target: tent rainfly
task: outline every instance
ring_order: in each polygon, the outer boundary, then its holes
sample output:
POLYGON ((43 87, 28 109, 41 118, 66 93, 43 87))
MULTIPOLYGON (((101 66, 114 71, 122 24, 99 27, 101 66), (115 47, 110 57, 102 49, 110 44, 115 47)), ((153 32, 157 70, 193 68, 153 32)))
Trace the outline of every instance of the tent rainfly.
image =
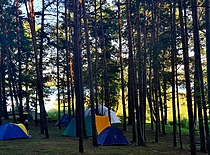
MULTIPOLYGON (((110 117, 111 123, 112 124, 122 123, 121 122, 117 117, 116 114, 113 110, 110 110, 110 115, 111 119, 110 117)), ((108 116, 108 108, 106 106, 98 105, 98 111, 100 115, 104 116, 108 116)), ((85 112, 85 116, 87 116, 91 115, 91 108, 88 108, 85 112)))
POLYGON ((112 145, 126 145, 130 144, 123 134, 121 130, 114 126, 109 126, 100 133, 97 138, 98 144, 103 146, 112 145))
MULTIPOLYGON (((95 118, 97 134, 99 134, 106 128, 110 126, 110 124, 108 116, 97 116, 96 114, 95 118)), ((73 118, 67 127, 62 135, 71 137, 75 137, 76 135, 76 118, 73 118)), ((85 119, 86 125, 85 123, 86 127, 86 132, 87 136, 92 136, 92 121, 91 116, 86 116, 85 119)))
MULTIPOLYGON (((64 136, 75 137, 76 137, 76 118, 72 118, 71 122, 69 124, 65 130, 62 135, 64 136)), ((92 136, 92 126, 91 122, 92 124, 91 118, 92 117, 88 116, 86 118, 85 116, 86 128, 86 132, 87 136, 92 136)))
POLYGON ((60 119, 60 120, 57 121, 55 125, 55 126, 59 126, 59 121, 60 123, 60 125, 63 126, 67 127, 69 123, 69 118, 68 114, 64 114, 60 119))
POLYGON ((6 123, 8 124, 1 125, 0 128, 0 140, 18 139, 20 139, 24 138, 25 139, 30 137, 17 125, 13 123, 6 123))

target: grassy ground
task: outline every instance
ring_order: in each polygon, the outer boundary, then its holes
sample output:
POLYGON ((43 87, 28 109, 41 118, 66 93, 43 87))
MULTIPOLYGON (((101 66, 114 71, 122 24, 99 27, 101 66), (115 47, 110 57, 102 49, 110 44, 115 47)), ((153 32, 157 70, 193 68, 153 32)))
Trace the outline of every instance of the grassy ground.
MULTIPOLYGON (((65 129, 64 126, 60 131, 52 122, 49 126, 49 132, 50 138, 45 140, 45 136, 39 133, 40 129, 32 124, 31 124, 30 128, 30 132, 33 137, 30 139, 18 139, 14 140, 0 141, 0 155, 43 155, 48 154, 59 155, 78 154, 78 138, 63 137, 61 135, 65 129)), ((182 155, 190 154, 189 149, 189 139, 187 135, 186 136, 187 131, 185 131, 183 137, 184 149, 179 149, 179 147, 173 147, 172 136, 171 131, 172 127, 167 127, 168 134, 159 136, 159 143, 154 143, 154 131, 147 129, 147 146, 139 146, 135 143, 131 143, 131 145, 127 146, 104 146, 92 147, 92 138, 84 139, 84 148, 85 154, 127 154, 131 155, 136 154, 143 154, 147 155, 152 154, 184 154, 182 155)), ((132 135, 130 126, 128 126, 128 130, 123 132, 127 138, 130 142, 132 135)), ((199 151, 198 154, 202 154, 199 151)))

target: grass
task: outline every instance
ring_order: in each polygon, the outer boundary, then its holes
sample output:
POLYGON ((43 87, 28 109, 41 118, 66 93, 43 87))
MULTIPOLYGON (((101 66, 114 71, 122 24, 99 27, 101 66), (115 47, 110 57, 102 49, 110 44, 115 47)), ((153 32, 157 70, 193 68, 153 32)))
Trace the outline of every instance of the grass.
MULTIPOLYGON (((66 127, 63 127, 60 131, 53 123, 48 124, 50 138, 45 140, 45 136, 39 133, 40 129, 33 124, 31 124, 30 128, 30 132, 33 138, 29 139, 18 139, 14 140, 0 141, 0 155, 9 155, 13 154, 18 155, 46 155, 48 154, 59 155, 78 154, 78 143, 79 141, 77 137, 65 137, 61 136, 66 127)), ((160 134, 159 139, 159 143, 154 143, 154 138, 155 132, 148 129, 146 134, 147 142, 147 146, 137 146, 137 143, 133 142, 128 146, 104 146, 92 147, 92 138, 84 139, 84 148, 85 154, 131 154, 129 155, 138 154, 181 154, 185 155, 186 154, 190 154, 189 149, 189 136, 184 134, 183 137, 184 149, 179 149, 179 147, 173 147, 172 136, 171 132, 173 128, 170 126, 166 126, 167 134, 165 135, 160 134)), ((128 130, 123 132, 126 138, 130 141, 132 136, 131 130, 131 126, 128 126, 128 130)), ((121 124, 117 126, 121 129, 121 124)), ((201 152, 197 154, 202 154, 201 152)))

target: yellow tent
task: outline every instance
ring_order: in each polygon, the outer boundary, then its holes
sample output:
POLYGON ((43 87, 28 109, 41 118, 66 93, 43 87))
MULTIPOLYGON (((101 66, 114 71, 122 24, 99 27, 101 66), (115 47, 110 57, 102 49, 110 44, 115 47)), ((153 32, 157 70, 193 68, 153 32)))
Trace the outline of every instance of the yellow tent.
POLYGON ((110 125, 109 117, 107 116, 102 116, 96 115, 95 120, 96 118, 96 128, 99 135, 105 128, 106 128, 112 125, 110 125))
POLYGON ((22 123, 19 123, 15 125, 19 126, 28 136, 28 133, 25 127, 22 123))

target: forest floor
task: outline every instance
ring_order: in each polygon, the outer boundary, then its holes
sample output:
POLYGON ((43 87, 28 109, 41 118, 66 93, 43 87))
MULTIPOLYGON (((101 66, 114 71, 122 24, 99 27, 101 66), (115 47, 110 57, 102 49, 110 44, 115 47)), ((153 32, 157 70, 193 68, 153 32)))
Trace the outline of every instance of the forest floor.
MULTIPOLYGON (((79 142, 78 138, 69 137, 65 137, 61 136, 66 127, 64 127, 60 130, 54 126, 54 123, 48 123, 49 130, 49 134, 50 138, 45 140, 45 136, 39 133, 41 129, 33 124, 30 125, 30 133, 32 137, 31 139, 18 139, 14 140, 0 141, 0 155, 48 155, 46 154, 58 155, 79 154, 78 148, 79 142)), ((184 132, 183 139, 183 149, 179 149, 179 145, 177 147, 173 147, 173 138, 171 130, 173 128, 167 128, 167 134, 165 135, 159 134, 159 142, 157 143, 154 142, 155 132, 148 129, 146 133, 147 146, 137 146, 137 143, 131 142, 132 137, 131 126, 128 126, 128 130, 124 131, 123 132, 125 136, 131 143, 131 145, 123 146, 104 146, 92 147, 92 138, 84 139, 84 154, 97 154, 101 155, 106 154, 127 154, 131 155, 138 154, 150 155, 155 154, 184 154, 182 155, 190 154, 189 143, 189 137, 186 132, 184 132)), ((205 153, 196 152, 198 154, 205 155, 205 153)), ((196 149, 199 150, 199 145, 196 149)), ((179 140, 178 143, 179 144, 179 140)))

